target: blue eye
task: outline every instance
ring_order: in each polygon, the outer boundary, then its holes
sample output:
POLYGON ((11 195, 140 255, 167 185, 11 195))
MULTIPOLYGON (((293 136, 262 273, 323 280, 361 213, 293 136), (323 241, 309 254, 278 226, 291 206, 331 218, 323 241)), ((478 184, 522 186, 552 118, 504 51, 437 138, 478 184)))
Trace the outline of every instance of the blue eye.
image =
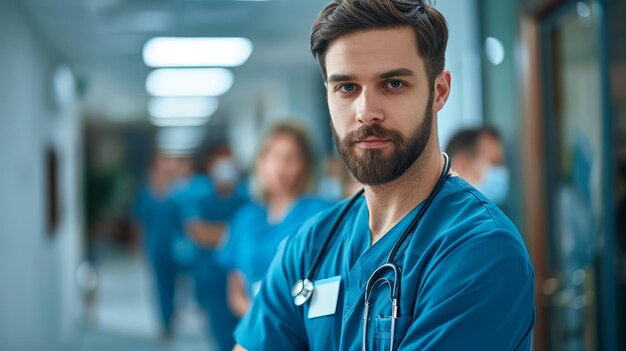
POLYGON ((339 88, 338 90, 343 93, 349 93, 355 90, 355 85, 353 84, 348 83, 346 84, 342 84, 339 88))
POLYGON ((402 81, 396 80, 392 80, 386 83, 387 87, 393 90, 395 90, 403 88, 405 85, 402 81))

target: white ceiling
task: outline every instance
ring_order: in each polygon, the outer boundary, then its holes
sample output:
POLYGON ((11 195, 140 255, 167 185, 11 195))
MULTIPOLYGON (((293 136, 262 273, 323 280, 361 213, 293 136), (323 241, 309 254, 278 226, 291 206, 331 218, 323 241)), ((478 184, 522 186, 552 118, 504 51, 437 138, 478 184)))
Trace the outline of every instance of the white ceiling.
POLYGON ((147 121, 145 108, 148 97, 144 87, 145 78, 150 69, 145 66, 142 59, 143 44, 150 38, 156 36, 240 36, 252 39, 254 50, 249 60, 244 66, 234 69, 235 85, 222 99, 221 116, 231 106, 250 96, 250 91, 263 89, 264 82, 283 80, 303 72, 313 72, 318 69, 309 52, 308 39, 311 24, 328 0, 282 0, 260 1, 210 0, 21 0, 24 12, 45 41, 85 84, 86 90, 83 107, 87 115, 93 117, 134 121, 143 120, 147 121))
MULTIPOLYGON (((13 0, 22 5, 25 16, 43 39, 86 85, 86 94, 81 102, 86 117, 107 121, 127 121, 148 123, 145 79, 150 70, 142 63, 142 47, 147 40, 155 36, 240 36, 252 39, 254 51, 246 64, 234 69, 235 83, 232 89, 220 99, 220 107, 210 121, 209 127, 225 126, 245 121, 252 125, 248 136, 237 136, 237 140, 244 140, 258 133, 258 129, 268 118, 292 115, 303 117, 326 139, 328 114, 319 69, 309 53, 309 36, 311 24, 320 11, 330 0, 280 0, 258 1, 216 0, 13 0)), ((481 42, 478 31, 477 0, 448 0, 437 2, 437 7, 445 16, 448 22, 450 34, 446 56, 446 65, 453 75, 452 93, 444 110, 439 113, 439 125, 440 137, 444 145, 453 132, 462 126, 480 124, 482 119, 481 70, 481 42)))

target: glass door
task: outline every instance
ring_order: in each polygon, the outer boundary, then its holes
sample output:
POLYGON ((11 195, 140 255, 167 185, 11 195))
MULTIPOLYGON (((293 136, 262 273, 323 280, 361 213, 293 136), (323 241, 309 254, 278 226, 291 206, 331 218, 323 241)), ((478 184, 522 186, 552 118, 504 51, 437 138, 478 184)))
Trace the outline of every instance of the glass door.
POLYGON ((607 46, 606 44, 608 65, 607 72, 609 78, 608 91, 608 96, 610 107, 610 112, 612 140, 612 170, 614 182, 613 196, 610 200, 613 207, 615 246, 616 267, 615 271, 617 290, 616 298, 617 302, 616 314, 619 343, 615 350, 626 350, 626 299, 626 40, 626 0, 614 0, 607 5, 606 16, 607 46))
POLYGON ((602 88, 599 7, 596 1, 586 2, 580 1, 567 3, 542 21, 543 71, 545 91, 547 162, 547 192, 549 227, 548 247, 549 251, 548 265, 551 278, 544 283, 543 290, 548 296, 549 350, 577 351, 600 349, 600 328, 601 266, 603 250, 603 159, 604 155, 603 128, 602 88))

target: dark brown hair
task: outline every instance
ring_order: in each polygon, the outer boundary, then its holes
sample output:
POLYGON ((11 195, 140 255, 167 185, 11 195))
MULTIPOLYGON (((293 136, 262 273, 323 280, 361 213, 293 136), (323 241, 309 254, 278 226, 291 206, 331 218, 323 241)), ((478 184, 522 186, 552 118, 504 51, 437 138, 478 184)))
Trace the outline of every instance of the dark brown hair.
POLYGON ((397 28, 409 26, 414 29, 416 37, 416 45, 418 53, 424 61, 430 85, 432 85, 436 76, 443 71, 445 62, 445 53, 448 36, 447 24, 443 15, 425 0, 335 0, 327 5, 313 24, 310 42, 312 54, 318 62, 326 80, 325 54, 332 41, 344 35, 367 30, 397 28))
POLYGON ((487 126, 476 128, 470 128, 459 130, 450 140, 447 145, 446 152, 451 159, 457 155, 463 153, 468 154, 471 156, 475 156, 477 151, 477 146, 481 137, 486 136, 493 138, 501 142, 500 134, 494 127, 487 126))

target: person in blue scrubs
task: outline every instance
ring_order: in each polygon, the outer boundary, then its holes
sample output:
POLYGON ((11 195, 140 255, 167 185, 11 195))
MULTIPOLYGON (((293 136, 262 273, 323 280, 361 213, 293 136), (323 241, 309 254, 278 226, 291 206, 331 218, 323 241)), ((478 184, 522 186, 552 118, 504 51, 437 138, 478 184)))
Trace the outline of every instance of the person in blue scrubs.
POLYGON ((311 38, 311 50, 321 66, 326 89, 333 136, 341 157, 357 180, 364 185, 364 193, 349 207, 343 202, 311 219, 295 234, 290 236, 273 261, 257 296, 236 330, 237 350, 521 350, 529 350, 535 318, 533 269, 520 233, 495 204, 448 169, 447 157, 442 154, 437 137, 437 113, 444 107, 450 92, 451 75, 444 68, 447 27, 444 17, 432 6, 417 0, 337 0, 328 5, 314 23, 311 38), (371 274, 386 262, 392 248, 423 206, 427 209, 415 229, 410 231, 392 259, 400 279, 389 271, 372 284, 365 329, 365 291, 371 274), (314 288, 311 298, 304 302, 297 282, 307 276, 320 252, 317 268, 311 278, 314 288), (398 309, 393 313, 389 286, 399 287, 398 309), (320 249, 333 224, 340 219, 325 250, 320 249), (338 216, 347 207, 345 217, 338 216))
POLYGON ((496 129, 489 127, 469 128, 459 130, 449 141, 446 151, 450 158, 452 167, 461 177, 495 203, 503 206, 508 194, 510 185, 510 171, 506 165, 504 149, 500 135, 496 129))
POLYGON ((213 336, 219 350, 232 350, 235 343, 232 334, 238 320, 231 312, 227 305, 226 288, 227 280, 226 272, 215 260, 215 246, 221 241, 225 226, 237 209, 247 201, 247 193, 244 183, 239 181, 239 173, 229 148, 221 143, 213 149, 209 154, 206 161, 207 174, 199 174, 190 178, 185 186, 179 193, 177 197, 181 209, 186 231, 195 244, 194 258, 191 270, 193 275, 196 300, 207 315, 210 327, 209 334, 213 336))
POLYGON ((176 165, 174 160, 162 154, 157 154, 151 167, 149 179, 146 185, 141 188, 137 194, 134 206, 134 217, 142 235, 142 239, 153 274, 156 289, 162 333, 164 340, 172 337, 172 324, 175 307, 175 295, 176 263, 172 253, 174 239, 181 226, 180 215, 176 206, 170 195, 170 187, 175 177, 176 165))
POLYGON ((330 205, 326 201, 306 194, 313 180, 313 154, 304 129, 293 122, 283 122, 272 126, 258 149, 255 167, 255 182, 257 198, 239 210, 229 224, 227 237, 218 255, 221 264, 229 270, 229 304, 234 313, 241 316, 248 310, 251 300, 257 292, 281 241, 294 232, 307 220, 330 205))

